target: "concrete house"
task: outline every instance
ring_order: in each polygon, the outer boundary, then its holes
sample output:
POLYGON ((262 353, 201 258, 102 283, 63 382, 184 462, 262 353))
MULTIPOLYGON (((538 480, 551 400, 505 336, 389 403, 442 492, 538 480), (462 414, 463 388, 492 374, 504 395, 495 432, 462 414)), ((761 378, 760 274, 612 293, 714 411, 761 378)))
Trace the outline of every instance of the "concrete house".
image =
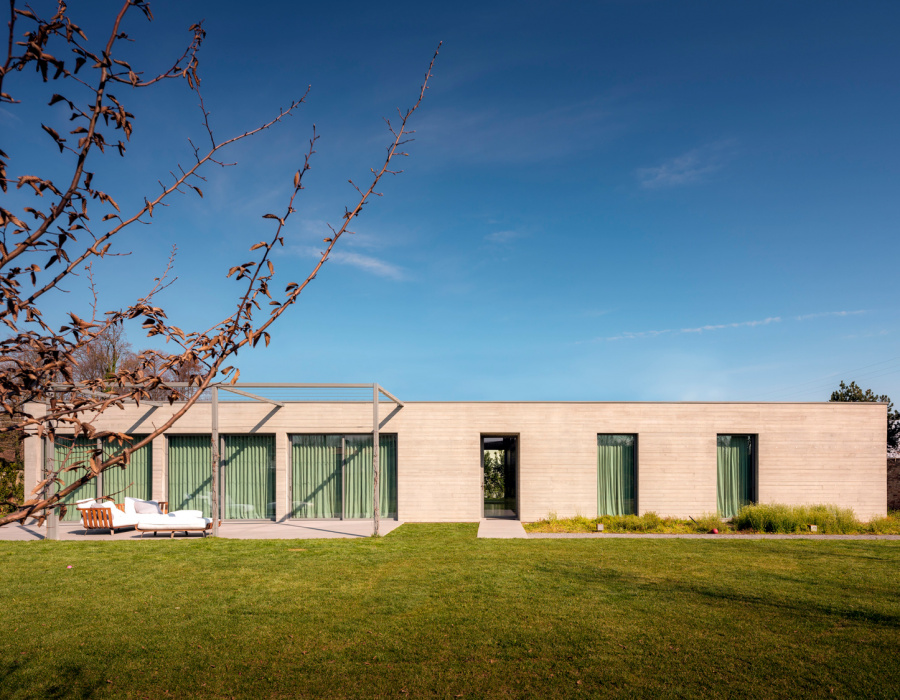
MULTIPOLYGON (((655 512, 663 516, 687 517, 714 512, 730 517, 746 502, 825 503, 852 508, 861 520, 886 514, 886 406, 872 403, 401 402, 377 385, 341 385, 357 392, 351 400, 298 395, 319 385, 239 385, 218 388, 214 399, 199 402, 169 430, 134 455, 128 470, 111 469, 66 500, 112 494, 168 501, 170 509, 193 508, 210 512, 213 435, 217 435, 220 457, 220 517, 233 520, 372 518, 374 444, 378 445, 380 512, 386 517, 408 521, 473 521, 488 516, 534 521, 544 517, 655 512)), ((39 482, 47 462, 71 463, 95 447, 89 440, 59 437, 54 445, 33 436, 25 439, 26 489, 39 482)), ((175 410, 167 403, 107 410, 94 425, 138 437, 149 433, 175 410)), ((72 508, 65 519, 78 519, 72 508)))

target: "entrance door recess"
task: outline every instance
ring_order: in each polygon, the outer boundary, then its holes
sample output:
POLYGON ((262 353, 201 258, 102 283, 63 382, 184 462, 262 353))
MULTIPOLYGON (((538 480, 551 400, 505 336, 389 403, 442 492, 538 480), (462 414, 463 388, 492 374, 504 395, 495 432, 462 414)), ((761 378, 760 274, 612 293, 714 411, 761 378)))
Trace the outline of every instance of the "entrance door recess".
POLYGON ((517 483, 518 481, 517 446, 518 436, 482 436, 483 494, 483 518, 518 518, 517 483))

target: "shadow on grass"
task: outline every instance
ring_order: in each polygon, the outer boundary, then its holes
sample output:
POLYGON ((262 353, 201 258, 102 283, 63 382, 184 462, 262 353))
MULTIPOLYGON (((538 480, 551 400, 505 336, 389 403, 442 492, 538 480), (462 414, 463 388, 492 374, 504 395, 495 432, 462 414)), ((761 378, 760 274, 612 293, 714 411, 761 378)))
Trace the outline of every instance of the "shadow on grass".
POLYGON ((883 613, 871 610, 850 609, 826 604, 821 604, 809 599, 793 600, 777 599, 769 595, 736 592, 696 582, 691 585, 670 582, 669 588, 674 593, 690 596, 698 596, 711 600, 728 603, 751 605, 758 609, 767 609, 783 615, 789 613, 804 619, 817 615, 822 617, 839 618, 845 621, 870 624, 891 628, 900 628, 900 615, 883 613))
MULTIPOLYGON (((27 656, 23 656, 23 661, 0 660, 0 696, 14 700, 18 698, 40 698, 53 700, 61 698, 80 698, 85 699, 94 697, 109 685, 95 668, 91 675, 95 675, 94 679, 87 679, 84 666, 70 662, 61 662, 53 666, 53 677, 43 682, 33 676, 27 656)), ((45 666, 41 663, 37 663, 38 669, 45 666)))

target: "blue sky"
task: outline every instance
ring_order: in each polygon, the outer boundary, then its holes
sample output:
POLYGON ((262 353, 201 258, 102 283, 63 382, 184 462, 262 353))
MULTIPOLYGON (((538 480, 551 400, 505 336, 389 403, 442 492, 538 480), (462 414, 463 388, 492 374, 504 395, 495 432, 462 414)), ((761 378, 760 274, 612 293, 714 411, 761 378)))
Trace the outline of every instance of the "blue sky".
MULTIPOLYGON (((401 176, 391 179, 296 306, 277 325, 270 348, 240 354, 241 381, 379 382, 404 400, 826 400, 841 378, 900 399, 900 370, 894 278, 897 252, 900 45, 896 39, 900 8, 895 2, 722 2, 458 3, 435 9, 421 3, 324 3, 240 2, 156 3, 151 25, 133 15, 126 30, 137 40, 128 56, 151 72, 179 54, 192 22, 204 17, 208 36, 200 58, 205 98, 220 138, 256 126, 312 85, 307 105, 284 125, 233 149, 234 168, 208 170, 203 199, 184 196, 117 244, 132 256, 110 259, 97 269, 102 307, 115 308, 147 290, 177 243, 176 282, 157 299, 183 328, 206 327, 229 310, 237 286, 223 275, 271 230, 261 215, 283 209, 314 122, 322 138, 276 269, 282 284, 305 277, 330 223, 337 223, 353 192, 346 180, 361 181, 381 159, 388 136, 381 118, 412 104, 437 41, 445 41, 401 176)), ((178 161, 188 161, 187 137, 203 138, 195 101, 185 87, 171 82, 155 92, 117 95, 138 118, 127 160, 108 157, 98 171, 120 204, 134 204, 178 161)), ((32 124, 45 94, 16 81, 9 85, 24 104, 0 110, 0 129, 24 134, 9 149, 14 160, 50 143, 32 124)), ((94 39, 105 35, 115 3, 70 4, 70 13, 94 39)), ((47 313, 83 307, 87 292, 83 277, 47 313)), ((146 346, 137 327, 128 330, 135 348, 146 346)))

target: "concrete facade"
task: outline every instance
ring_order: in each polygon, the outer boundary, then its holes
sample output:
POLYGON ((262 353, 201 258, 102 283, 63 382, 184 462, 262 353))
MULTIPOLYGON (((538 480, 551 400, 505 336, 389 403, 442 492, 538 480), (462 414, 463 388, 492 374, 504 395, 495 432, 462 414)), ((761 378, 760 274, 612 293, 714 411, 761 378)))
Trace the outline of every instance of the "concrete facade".
MULTIPOLYGON (((638 512, 654 511, 663 516, 695 516, 716 511, 717 434, 751 434, 756 436, 758 501, 797 504, 827 503, 852 508, 862 520, 885 514, 887 501, 886 438, 886 405, 867 403, 679 403, 481 402, 408 402, 402 408, 387 402, 380 404, 380 431, 398 435, 398 518, 404 521, 475 521, 481 519, 482 497, 481 435, 518 435, 520 520, 533 521, 554 513, 560 517, 597 514, 597 435, 601 433, 637 434, 638 512)), ((363 402, 287 403, 281 407, 263 403, 222 401, 219 405, 219 430, 221 435, 255 433, 276 436, 276 520, 284 519, 289 510, 289 435, 303 433, 359 434, 372 432, 372 404, 363 402)), ((109 410, 94 424, 99 428, 145 435, 172 413, 171 407, 129 407, 109 410)), ((167 434, 210 434, 211 404, 198 402, 167 434)), ((167 437, 162 435, 153 441, 153 497, 167 501, 167 437)), ((38 439, 25 439, 26 485, 29 490, 39 480, 41 447, 38 439)))

